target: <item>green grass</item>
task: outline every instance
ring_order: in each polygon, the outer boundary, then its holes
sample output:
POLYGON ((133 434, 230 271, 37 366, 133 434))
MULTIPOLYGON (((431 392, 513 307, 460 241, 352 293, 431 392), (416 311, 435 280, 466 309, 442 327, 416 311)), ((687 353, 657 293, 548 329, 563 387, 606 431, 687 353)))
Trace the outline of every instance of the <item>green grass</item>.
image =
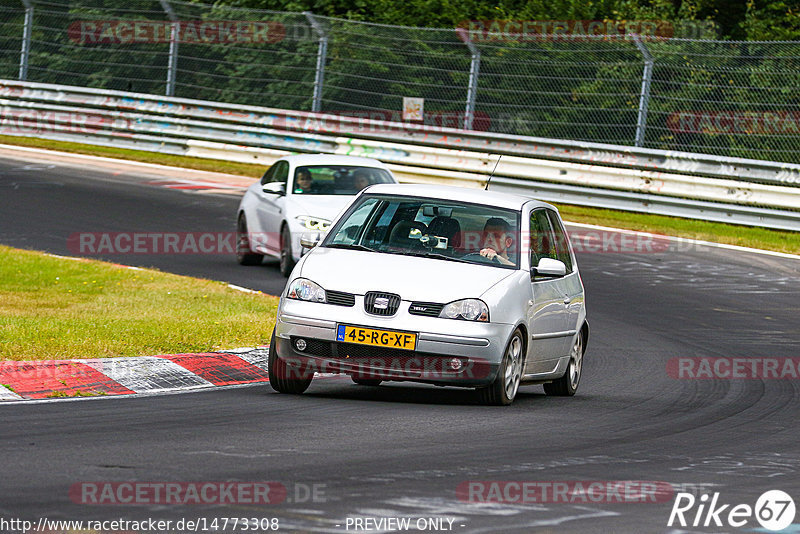
POLYGON ((89 397, 105 396, 108 394, 105 392, 99 392, 91 390, 87 391, 81 390, 78 390, 68 393, 64 391, 53 391, 44 398, 66 398, 89 397))
MULTIPOLYGON (((576 206, 559 205, 563 218, 569 221, 630 229, 655 233, 796 254, 800 253, 800 234, 796 233, 697 220, 576 206)), ((208 159, 169 155, 149 152, 23 137, 0 136, 0 143, 11 144, 124 159, 216 172, 235 174, 253 178, 262 176, 264 166, 208 159)))
POLYGON ((180 276, 152 270, 133 270, 98 261, 76 261, 0 246, 0 360, 27 360, 135 356, 207 351, 268 344, 274 323, 278 298, 261 294, 247 294, 232 289, 223 283, 180 276))

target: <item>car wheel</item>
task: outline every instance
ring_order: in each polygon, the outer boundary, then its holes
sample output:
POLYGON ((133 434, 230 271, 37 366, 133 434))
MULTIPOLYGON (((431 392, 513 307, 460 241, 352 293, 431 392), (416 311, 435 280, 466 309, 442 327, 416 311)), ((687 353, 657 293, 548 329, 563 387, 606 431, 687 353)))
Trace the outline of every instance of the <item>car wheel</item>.
POLYGON ((564 375, 551 383, 544 384, 544 390, 547 395, 556 396, 572 396, 576 392, 581 378, 584 349, 583 334, 579 332, 571 350, 569 363, 564 375))
POLYGON ((370 386, 377 386, 382 383, 382 379, 370 379, 358 378, 354 376, 351 376, 352 381, 357 385, 370 386))
POLYGON ((272 337, 270 342, 268 356, 268 372, 269 382, 272 388, 280 393, 299 394, 303 393, 309 386, 313 379, 313 373, 299 369, 293 369, 290 371, 288 366, 285 361, 278 356, 275 343, 275 332, 273 331, 272 337), (299 375, 296 378, 290 377, 290 373, 299 375), (308 377, 301 376, 305 373, 309 373, 308 377))
POLYGON ((483 403, 491 405, 508 405, 512 403, 517 393, 521 379, 524 355, 523 350, 524 344, 521 330, 517 329, 513 334, 506 348, 497 376, 491 385, 480 390, 483 403))
POLYGON ((237 234, 236 253, 238 263, 242 265, 260 265, 264 255, 253 253, 251 250, 245 215, 241 214, 237 222, 237 234))
POLYGON ((280 271, 283 276, 288 278, 294 268, 295 264, 292 254, 291 234, 286 224, 281 231, 281 241, 280 264, 280 271))

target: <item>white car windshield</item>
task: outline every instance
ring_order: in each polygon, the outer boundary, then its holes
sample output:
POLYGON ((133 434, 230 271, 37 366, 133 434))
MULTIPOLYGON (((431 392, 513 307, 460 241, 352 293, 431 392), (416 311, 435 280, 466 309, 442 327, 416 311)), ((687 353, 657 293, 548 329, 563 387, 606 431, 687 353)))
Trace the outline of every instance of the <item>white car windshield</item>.
POLYGON ((445 260, 465 262, 515 269, 519 264, 520 225, 518 211, 465 203, 408 197, 393 197, 366 194, 356 202, 328 233, 322 246, 333 248, 347 248, 393 254, 430 257, 445 260))
POLYGON ((394 183, 395 181, 387 170, 373 167, 332 165, 298 166, 294 173, 292 190, 292 194, 315 195, 355 195, 369 185, 383 183, 394 183))

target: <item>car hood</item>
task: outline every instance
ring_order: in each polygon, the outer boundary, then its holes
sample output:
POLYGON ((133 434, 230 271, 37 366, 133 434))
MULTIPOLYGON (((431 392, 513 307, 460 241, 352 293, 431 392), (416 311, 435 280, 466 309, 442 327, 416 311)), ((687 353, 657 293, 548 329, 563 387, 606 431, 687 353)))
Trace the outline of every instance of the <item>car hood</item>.
POLYGON ((319 247, 305 257, 299 276, 310 279, 326 289, 361 294, 371 291, 396 293, 404 300, 445 303, 464 298, 477 298, 500 281, 514 274, 516 270, 436 259, 370 252, 319 247))
POLYGON ((292 211, 291 216, 308 215, 326 219, 332 221, 353 199, 354 195, 292 195, 291 199, 287 208, 292 211))

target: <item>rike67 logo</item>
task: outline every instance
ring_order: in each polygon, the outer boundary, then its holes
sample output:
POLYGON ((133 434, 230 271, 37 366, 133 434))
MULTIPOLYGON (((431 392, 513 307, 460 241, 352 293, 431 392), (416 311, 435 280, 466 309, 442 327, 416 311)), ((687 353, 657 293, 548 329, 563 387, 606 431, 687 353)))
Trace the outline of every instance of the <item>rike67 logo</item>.
POLYGON ((677 494, 667 525, 672 526, 676 524, 684 527, 688 526, 697 527, 720 527, 727 526, 737 528, 747 526, 754 527, 753 519, 764 529, 770 531, 780 531, 786 529, 794 520, 796 511, 795 504, 791 496, 780 490, 771 490, 762 494, 757 500, 754 507, 748 504, 737 504, 721 503, 719 492, 715 492, 710 498, 708 494, 703 494, 698 498, 689 493, 681 492, 677 494))

